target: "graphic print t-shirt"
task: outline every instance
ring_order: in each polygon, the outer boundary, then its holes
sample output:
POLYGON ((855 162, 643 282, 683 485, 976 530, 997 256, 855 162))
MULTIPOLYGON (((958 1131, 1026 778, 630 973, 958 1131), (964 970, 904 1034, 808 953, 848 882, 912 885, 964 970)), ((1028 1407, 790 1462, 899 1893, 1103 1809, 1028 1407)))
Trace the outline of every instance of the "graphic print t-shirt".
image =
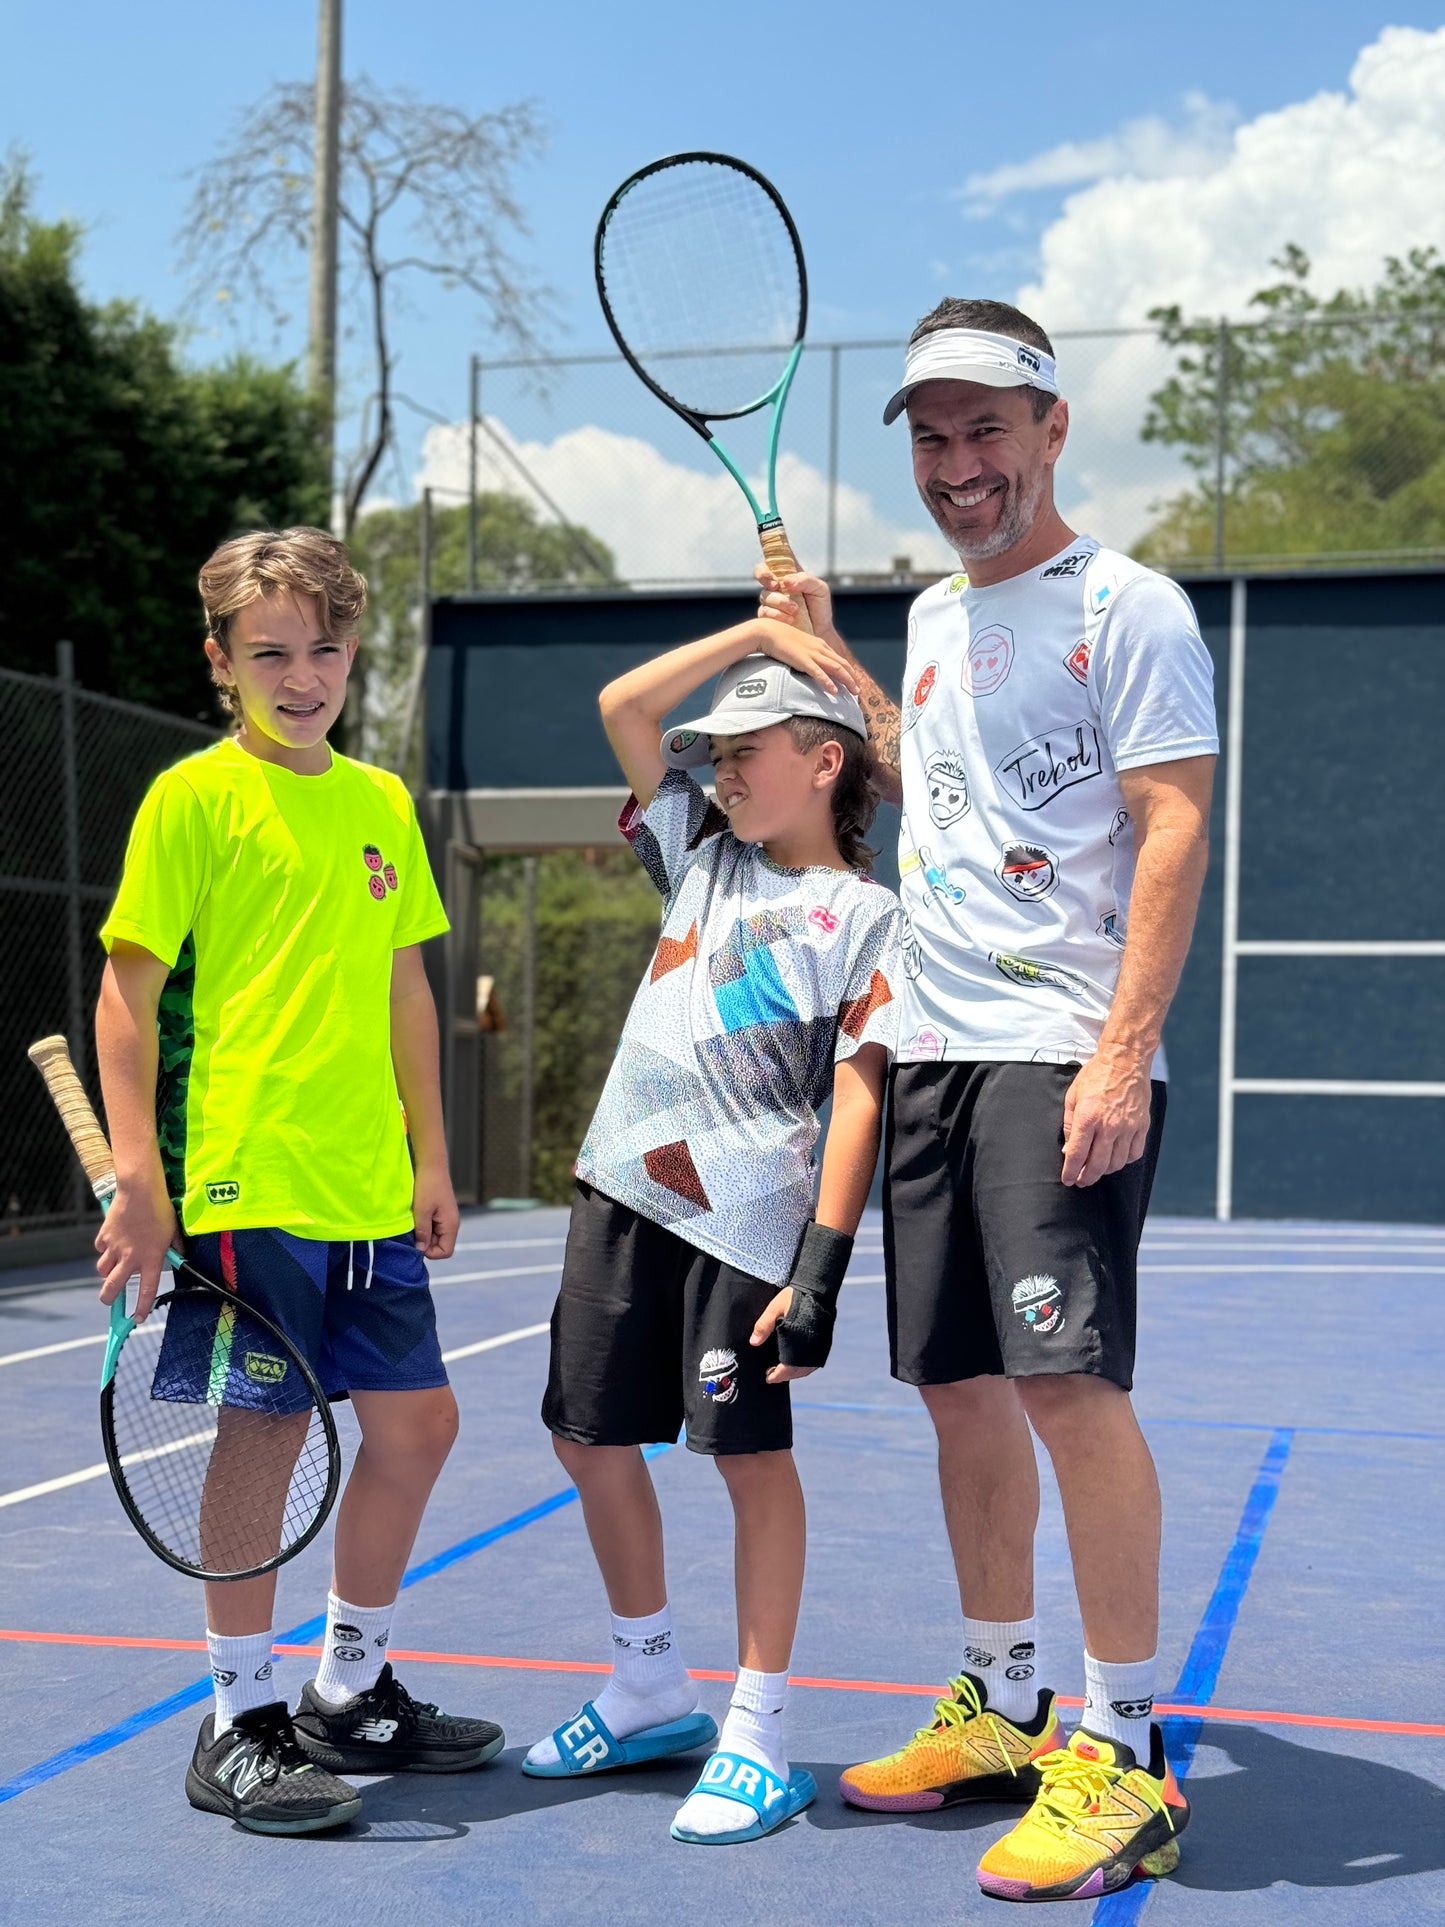
POLYGON ((906 981, 899 1021, 899 1061, 1082 1061, 1094 1053, 1117 984, 1134 872, 1134 836, 1118 779, 1120 771, 1218 752, 1211 665, 1189 600, 1176 584, 1085 536, 1041 567, 991 587, 974 587, 961 575, 920 595, 910 617, 901 742, 904 815, 899 849, 906 981))
POLYGON ((131 832, 121 887, 100 935, 108 950, 117 939, 141 945, 172 967, 160 1008, 162 1156, 187 1234, 267 1225, 317 1239, 380 1238, 411 1229, 413 1177, 390 1052, 390 989, 393 953, 447 928, 409 796, 395 775, 334 755, 326 773, 307 777, 259 760, 229 739, 161 773, 144 799, 131 832))
POLYGON ((721 813, 685 773, 670 770, 646 810, 631 801, 619 824, 665 899, 662 933, 650 968, 633 1001, 611 1071, 576 1165, 578 1177, 704 1251, 767 1282, 785 1283, 813 1205, 817 1110, 831 1093, 834 1064, 871 1042, 892 1050, 896 1034, 900 908, 894 895, 852 871, 783 868, 732 835, 721 813))

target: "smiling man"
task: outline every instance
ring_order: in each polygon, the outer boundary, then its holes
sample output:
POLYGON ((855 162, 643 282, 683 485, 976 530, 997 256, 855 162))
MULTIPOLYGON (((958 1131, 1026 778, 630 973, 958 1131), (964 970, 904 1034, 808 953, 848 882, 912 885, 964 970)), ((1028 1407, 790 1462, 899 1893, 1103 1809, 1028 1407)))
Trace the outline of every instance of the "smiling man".
MULTIPOLYGON (((937 1431, 942 1495, 964 1614, 962 1667, 933 1719, 902 1751, 844 1773, 843 1796, 860 1807, 918 1811, 978 1798, 1031 1801, 1027 1815, 983 1857, 978 1878, 989 1893, 1020 1900, 1092 1896, 1174 1865, 1187 1812, 1152 1720, 1158 1617, 1159 1487, 1132 1409, 1137 1253, 1165 1116, 1162 1026, 1187 952, 1206 862, 1208 802, 1217 747, 1210 666, 1189 601, 1175 584, 1065 525, 1052 486, 1070 425, 1049 338, 1029 317, 1000 302, 947 299, 917 326, 885 422, 907 413, 919 494, 967 570, 926 590, 911 613, 903 708, 857 671, 882 785, 904 806, 900 867, 911 940, 890 1106, 885 1232, 892 1372, 920 1389, 937 1431), (1086 1714, 1067 1747, 1052 1692, 1058 1660, 1034 1614, 1032 1549, 1040 1500, 1031 1429, 1049 1452, 1061 1492, 1085 1634, 1086 1714)), ((764 609, 794 617, 804 602, 814 633, 841 652, 827 588, 814 577, 764 578, 764 609)))

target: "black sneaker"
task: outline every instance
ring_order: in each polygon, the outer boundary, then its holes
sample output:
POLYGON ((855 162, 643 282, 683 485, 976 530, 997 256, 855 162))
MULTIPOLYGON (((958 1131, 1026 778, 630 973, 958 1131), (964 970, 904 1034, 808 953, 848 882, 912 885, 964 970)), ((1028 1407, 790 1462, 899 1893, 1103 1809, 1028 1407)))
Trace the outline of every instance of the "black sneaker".
POLYGON ((192 1806, 230 1818, 247 1830, 269 1834, 307 1834, 343 1826, 361 1812, 358 1790, 319 1767, 299 1748, 288 1707, 280 1701, 241 1713, 227 1730, 216 1738, 213 1714, 204 1719, 186 1776, 186 1794, 192 1806))
POLYGON ((335 1707, 316 1695, 313 1681, 305 1684, 294 1722, 296 1742, 313 1762, 330 1770, 381 1774, 395 1771, 448 1772, 477 1768, 491 1760, 505 1745, 504 1732, 493 1722, 445 1715, 434 1704, 417 1702, 395 1678, 388 1662, 373 1687, 335 1707))

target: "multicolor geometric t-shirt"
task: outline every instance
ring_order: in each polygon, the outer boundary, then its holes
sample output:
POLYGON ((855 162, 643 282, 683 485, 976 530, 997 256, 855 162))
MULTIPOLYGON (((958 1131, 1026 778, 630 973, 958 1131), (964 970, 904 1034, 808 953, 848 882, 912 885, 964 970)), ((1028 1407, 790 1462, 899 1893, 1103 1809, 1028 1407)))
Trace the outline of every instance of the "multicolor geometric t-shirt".
POLYGON ((663 927, 653 962, 633 1001, 615 1059, 575 1168, 581 1179, 701 1249, 766 1282, 785 1283, 814 1203, 818 1110, 831 1093, 834 1065, 867 1043, 895 1047, 901 910, 894 895, 856 872, 820 867, 785 869, 732 835, 725 818, 686 773, 669 770, 646 811, 630 799, 619 825, 665 898, 663 927))

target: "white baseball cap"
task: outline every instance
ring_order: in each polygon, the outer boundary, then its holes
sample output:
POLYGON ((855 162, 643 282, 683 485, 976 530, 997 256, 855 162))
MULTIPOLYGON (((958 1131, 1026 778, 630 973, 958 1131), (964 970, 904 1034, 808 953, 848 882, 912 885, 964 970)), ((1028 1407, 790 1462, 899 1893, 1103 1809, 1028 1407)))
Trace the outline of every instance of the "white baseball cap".
POLYGON ((831 695, 816 680, 762 653, 748 655, 722 673, 715 685, 710 712, 666 732, 660 742, 663 759, 672 768, 687 769, 703 766, 711 761, 710 737, 729 737, 767 728, 797 716, 814 717, 850 730, 866 740, 867 724, 859 700, 841 686, 831 695))
POLYGON ((928 333, 908 346, 903 386, 889 399, 883 414, 884 424, 890 424, 902 413, 912 390, 926 381, 959 380, 994 387, 1028 386, 1059 395, 1055 357, 1012 337, 980 330, 949 328, 928 333))

